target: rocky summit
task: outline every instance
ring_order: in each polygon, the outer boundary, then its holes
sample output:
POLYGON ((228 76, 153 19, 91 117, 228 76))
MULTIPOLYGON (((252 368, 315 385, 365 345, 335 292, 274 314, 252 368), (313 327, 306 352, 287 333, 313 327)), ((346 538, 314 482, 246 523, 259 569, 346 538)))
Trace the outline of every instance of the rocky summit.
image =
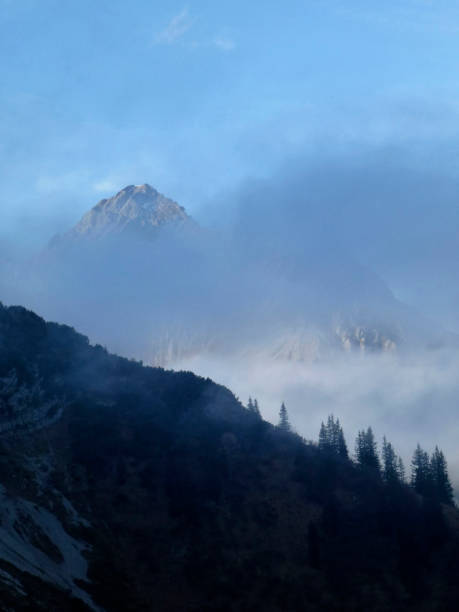
POLYGON ((84 215, 77 225, 66 234, 65 238, 86 238, 95 239, 121 234, 142 236, 146 238, 154 236, 159 228, 166 225, 174 225, 191 224, 192 220, 181 206, 174 201, 166 197, 147 184, 141 185, 129 185, 109 199, 103 199, 84 215))

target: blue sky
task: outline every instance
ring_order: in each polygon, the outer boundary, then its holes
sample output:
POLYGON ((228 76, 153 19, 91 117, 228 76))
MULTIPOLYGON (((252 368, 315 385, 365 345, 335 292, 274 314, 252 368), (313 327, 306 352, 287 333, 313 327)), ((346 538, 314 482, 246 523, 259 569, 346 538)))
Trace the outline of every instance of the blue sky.
POLYGON ((451 0, 388 0, 383 3, 370 0, 316 0, 287 2, 171 2, 99 0, 0 0, 0 169, 0 200, 3 242, 38 242, 73 223, 91 204, 130 183, 149 182, 200 216, 203 206, 250 176, 268 176, 294 156, 315 156, 325 149, 351 158, 356 147, 392 144, 408 147, 415 156, 421 149, 428 164, 439 156, 428 152, 435 149, 454 175, 456 171, 455 153, 459 124, 459 4, 451 0))

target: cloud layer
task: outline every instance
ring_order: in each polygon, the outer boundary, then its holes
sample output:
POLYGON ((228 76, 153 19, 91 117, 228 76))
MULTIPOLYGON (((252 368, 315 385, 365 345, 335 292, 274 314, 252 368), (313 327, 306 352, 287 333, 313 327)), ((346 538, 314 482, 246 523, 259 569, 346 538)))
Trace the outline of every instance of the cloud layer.
POLYGON ((426 351, 401 355, 352 355, 314 363, 276 362, 256 359, 238 360, 201 356, 179 362, 176 366, 210 377, 228 386, 246 403, 249 396, 257 397, 264 417, 276 424, 281 401, 286 403, 293 427, 304 437, 316 440, 321 422, 331 413, 339 417, 343 425, 350 451, 354 451, 354 441, 358 430, 372 425, 380 445, 383 434, 391 441, 403 457, 409 472, 411 453, 418 442, 430 453, 436 444, 443 448, 449 461, 451 473, 456 489, 459 489, 459 453, 457 447, 459 432, 458 412, 459 382, 457 376, 459 365, 458 351, 441 350, 430 352, 426 351))
POLYGON ((184 8, 179 13, 172 17, 170 21, 162 31, 158 33, 155 39, 155 44, 165 44, 170 45, 175 43, 180 40, 193 25, 193 21, 189 14, 188 9, 184 8))

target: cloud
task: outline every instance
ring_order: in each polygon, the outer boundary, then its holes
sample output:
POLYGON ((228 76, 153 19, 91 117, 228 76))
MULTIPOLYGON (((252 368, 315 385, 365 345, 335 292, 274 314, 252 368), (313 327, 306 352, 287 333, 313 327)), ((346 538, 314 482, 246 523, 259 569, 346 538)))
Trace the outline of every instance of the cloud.
POLYGON ((99 181, 93 184, 93 189, 96 193, 107 192, 111 194, 119 190, 120 188, 120 182, 111 178, 107 178, 99 181))
MULTIPOLYGON (((194 19, 190 15, 188 9, 184 8, 176 15, 172 18, 164 30, 157 34, 154 41, 156 45, 173 45, 180 41, 184 36, 192 27, 194 23, 194 19)), ((212 48, 217 49, 223 52, 229 52, 235 49, 236 45, 234 41, 231 37, 222 35, 217 35, 203 40, 196 40, 189 42, 186 46, 194 49, 205 48, 212 48)))
POLYGON ((156 44, 161 44, 170 45, 174 44, 185 35, 185 33, 193 26, 193 21, 189 14, 188 9, 184 8, 176 15, 172 18, 164 30, 163 30, 156 36, 155 41, 156 44))
POLYGON ((213 41, 214 46, 223 51, 228 52, 234 50, 236 45, 235 44, 234 40, 228 37, 215 37, 213 41))
POLYGON ((292 424, 300 434, 309 439, 317 439, 320 424, 331 412, 339 417, 343 425, 350 452, 354 451, 354 441, 358 430, 372 425, 379 444, 385 434, 403 457, 409 472, 411 454, 418 442, 431 453, 436 443, 445 451, 456 490, 459 490, 459 453, 457 447, 459 428, 457 417, 457 399, 459 392, 457 377, 459 358, 457 351, 439 350, 415 353, 372 355, 349 354, 330 360, 311 363, 240 359, 207 357, 202 355, 175 364, 175 369, 191 370, 200 375, 207 376, 227 386, 246 403, 249 396, 257 397, 264 418, 276 424, 281 401, 285 401, 292 424))

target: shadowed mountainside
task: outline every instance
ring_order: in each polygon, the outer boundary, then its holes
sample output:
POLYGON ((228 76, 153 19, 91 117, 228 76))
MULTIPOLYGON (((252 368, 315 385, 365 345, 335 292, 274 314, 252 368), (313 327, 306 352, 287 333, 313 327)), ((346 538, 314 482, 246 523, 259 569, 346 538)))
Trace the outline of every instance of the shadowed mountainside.
POLYGON ((68 327, 47 322, 20 307, 0 308, 0 418, 4 428, 0 436, 0 601, 3 610, 70 610, 145 611, 259 610, 261 601, 267 611, 310 610, 456 610, 458 597, 455 569, 459 560, 457 510, 422 499, 405 485, 390 487, 375 473, 357 468, 351 461, 322 454, 316 445, 272 426, 247 409, 225 388, 187 372, 175 373, 149 368, 108 353, 68 327))

